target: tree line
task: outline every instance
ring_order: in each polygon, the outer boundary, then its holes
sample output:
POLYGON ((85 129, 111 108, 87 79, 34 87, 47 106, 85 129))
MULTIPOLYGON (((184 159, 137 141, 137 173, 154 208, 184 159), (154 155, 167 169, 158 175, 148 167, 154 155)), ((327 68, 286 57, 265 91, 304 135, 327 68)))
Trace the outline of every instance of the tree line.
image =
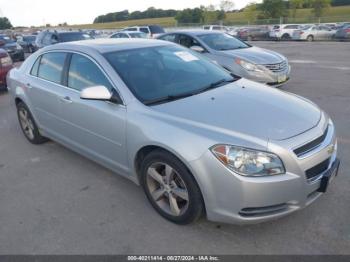
POLYGON ((151 7, 144 11, 135 11, 130 13, 128 10, 122 10, 124 11, 110 13, 96 17, 93 22, 94 23, 104 23, 109 22, 122 21, 138 19, 154 18, 169 17, 175 17, 178 11, 176 10, 171 9, 165 10, 161 9, 157 9, 153 7, 151 7))

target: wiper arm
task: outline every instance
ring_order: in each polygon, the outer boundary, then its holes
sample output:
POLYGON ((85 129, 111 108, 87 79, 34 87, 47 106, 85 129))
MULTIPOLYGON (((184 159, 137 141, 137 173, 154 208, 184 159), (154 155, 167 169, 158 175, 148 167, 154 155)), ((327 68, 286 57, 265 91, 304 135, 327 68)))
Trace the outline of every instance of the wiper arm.
POLYGON ((223 85, 227 83, 231 83, 236 81, 237 80, 239 79, 237 78, 233 78, 231 79, 222 79, 218 81, 214 82, 207 86, 197 91, 196 94, 204 92, 209 90, 214 89, 223 85))
POLYGON ((194 93, 190 92, 192 93, 187 93, 176 95, 169 95, 164 97, 148 100, 144 101, 144 104, 147 105, 154 105, 173 101, 184 98, 194 95, 194 93))

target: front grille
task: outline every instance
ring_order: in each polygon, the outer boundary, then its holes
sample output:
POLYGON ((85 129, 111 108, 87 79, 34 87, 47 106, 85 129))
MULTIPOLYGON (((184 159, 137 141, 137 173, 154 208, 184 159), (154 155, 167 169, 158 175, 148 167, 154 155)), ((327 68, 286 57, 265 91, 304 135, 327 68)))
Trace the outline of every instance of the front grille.
POLYGON ((328 169, 330 161, 330 158, 329 158, 313 167, 307 170, 306 170, 305 174, 308 180, 318 177, 320 175, 328 169))
POLYGON ((313 150, 322 144, 326 137, 328 133, 328 127, 327 127, 323 134, 319 137, 312 141, 300 147, 295 149, 294 152, 298 157, 300 157, 305 154, 313 150))
POLYGON ((265 67, 273 72, 281 72, 286 70, 288 65, 287 62, 288 61, 282 61, 282 62, 274 64, 266 64, 264 65, 265 67))
POLYGON ((282 212, 288 210, 288 204, 284 203, 282 204, 281 204, 270 206, 260 207, 248 208, 244 208, 238 213, 242 216, 247 217, 251 217, 262 216, 271 215, 282 212))

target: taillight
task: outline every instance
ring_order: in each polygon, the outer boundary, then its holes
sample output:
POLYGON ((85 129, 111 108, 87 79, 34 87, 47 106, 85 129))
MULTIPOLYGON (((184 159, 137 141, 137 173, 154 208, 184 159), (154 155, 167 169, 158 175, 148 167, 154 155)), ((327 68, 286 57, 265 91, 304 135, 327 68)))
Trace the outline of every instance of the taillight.
POLYGON ((348 28, 346 29, 345 30, 346 33, 350 33, 350 28, 348 28))
POLYGON ((300 31, 299 34, 301 35, 305 32, 302 31, 300 31))

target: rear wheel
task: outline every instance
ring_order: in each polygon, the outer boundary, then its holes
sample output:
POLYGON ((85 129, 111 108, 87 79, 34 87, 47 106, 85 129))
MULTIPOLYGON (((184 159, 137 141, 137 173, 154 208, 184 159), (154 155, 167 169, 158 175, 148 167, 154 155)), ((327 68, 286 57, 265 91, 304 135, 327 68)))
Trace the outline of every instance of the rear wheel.
POLYGON ((290 40, 291 39, 290 35, 286 33, 287 34, 283 34, 281 39, 285 41, 290 40))
POLYGON ((141 183, 147 196, 147 197, 154 208, 161 216, 177 224, 189 224, 199 219, 203 212, 204 206, 200 190, 192 175, 181 161, 166 151, 162 150, 155 150, 146 156, 141 165, 141 183))
POLYGON ((33 117, 28 108, 23 102, 21 102, 17 104, 17 112, 20 125, 23 132, 28 141, 32 143, 33 144, 41 144, 49 140, 41 135, 33 117))
POLYGON ((308 35, 310 36, 307 36, 307 41, 310 42, 314 41, 314 37, 312 35, 308 35))

